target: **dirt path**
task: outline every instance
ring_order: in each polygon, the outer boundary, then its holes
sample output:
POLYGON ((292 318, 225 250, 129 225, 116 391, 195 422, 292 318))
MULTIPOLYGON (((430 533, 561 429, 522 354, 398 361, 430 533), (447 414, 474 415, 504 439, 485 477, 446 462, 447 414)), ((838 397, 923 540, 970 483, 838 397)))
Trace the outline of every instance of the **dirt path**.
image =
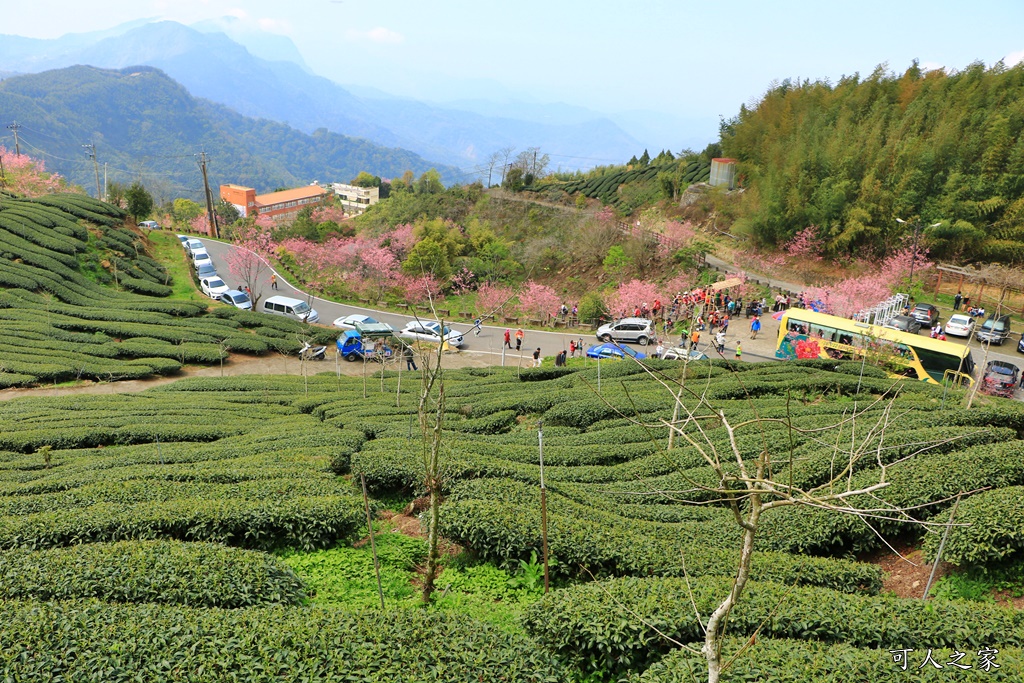
MULTIPOLYGON (((178 373, 171 376, 140 380, 108 382, 83 381, 74 385, 60 385, 56 387, 13 388, 0 390, 0 400, 8 400, 25 397, 42 397, 97 394, 134 393, 189 377, 222 377, 222 368, 217 366, 186 366, 178 373)), ((297 358, 282 355, 250 356, 235 353, 223 366, 223 376, 256 375, 302 375, 302 367, 297 358)), ((349 376, 361 376, 364 371, 364 363, 340 361, 337 365, 329 353, 327 361, 308 363, 307 371, 309 375, 340 370, 341 374, 349 376)), ((443 355, 443 366, 450 369, 470 367, 483 367, 495 363, 490 355, 465 352, 443 355)), ((380 368, 377 363, 365 363, 365 371, 369 376, 380 368)), ((387 369, 398 369, 397 364, 389 363, 387 369)))

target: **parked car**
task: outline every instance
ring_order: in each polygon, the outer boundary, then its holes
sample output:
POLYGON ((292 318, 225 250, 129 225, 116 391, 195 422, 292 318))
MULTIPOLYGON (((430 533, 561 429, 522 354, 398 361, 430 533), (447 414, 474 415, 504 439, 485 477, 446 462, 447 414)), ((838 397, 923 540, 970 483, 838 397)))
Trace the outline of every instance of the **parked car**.
POLYGON ((914 334, 918 334, 922 327, 921 322, 912 316, 898 315, 882 326, 883 327, 914 334))
POLYGON ((302 322, 315 323, 319 321, 319 317, 317 311, 309 306, 305 301, 285 296, 272 296, 265 300, 261 309, 263 312, 288 317, 302 322))
POLYGON ((201 265, 208 264, 212 265, 212 260, 208 252, 204 249, 200 250, 194 250, 191 252, 192 260, 194 268, 198 270, 201 265))
POLYGON ((939 321, 939 311, 934 305, 922 303, 918 303, 910 313, 910 316, 916 319, 923 326, 932 327, 939 321))
POLYGON ((991 344, 1002 345, 1009 338, 1011 321, 1009 315, 993 315, 986 319, 977 332, 976 337, 980 342, 987 342, 991 344))
POLYGON ((367 338, 389 336, 393 335, 395 332, 394 328, 389 324, 380 322, 369 316, 361 314, 351 314, 351 315, 340 317, 334 320, 333 325, 334 327, 345 330, 356 330, 360 332, 362 336, 367 338))
POLYGON ((178 234, 176 236, 180 241, 183 248, 187 249, 187 244, 192 238, 186 235, 178 234))
POLYGON ((138 227, 145 229, 154 230, 159 230, 161 225, 156 221, 149 220, 138 223, 138 227))
POLYGON ((213 299, 217 299, 230 289, 224 281, 216 276, 211 277, 200 279, 200 288, 203 293, 213 299))
POLYGON ((692 361, 699 360, 708 360, 708 356, 696 349, 692 349, 688 350, 681 347, 668 348, 662 353, 661 358, 667 360, 686 360, 687 358, 692 361))
POLYGON ((1018 341, 1017 350, 1020 353, 1024 353, 1024 333, 1022 333, 1021 336, 1020 340, 1018 341))
POLYGON ((200 240, 193 238, 188 238, 184 243, 184 247, 187 253, 191 254, 195 250, 201 250, 205 251, 205 247, 204 243, 200 240))
POLYGON ((398 334, 400 338, 439 343, 445 340, 451 347, 461 347, 464 341, 462 333, 447 326, 442 327, 438 321, 418 321, 414 320, 407 323, 398 334))
POLYGON ((219 301, 232 305, 239 309, 248 310, 252 310, 252 303, 248 296, 245 292, 236 289, 232 289, 222 293, 218 298, 219 301))
POLYGON ((1009 398, 1013 398, 1020 376, 1019 368, 1011 363, 996 360, 989 362, 986 366, 980 389, 987 394, 1009 398))
POLYGON ((215 266, 211 263, 203 262, 197 269, 197 277, 200 278, 217 277, 217 272, 215 266))
POLYGON ((638 352, 627 346, 621 346, 613 342, 608 342, 589 347, 586 352, 587 357, 597 359, 601 358, 608 359, 623 359, 628 356, 639 360, 647 357, 645 353, 638 352))
POLYGON ((596 330, 596 336, 600 341, 607 342, 615 341, 624 342, 634 342, 645 346, 654 335, 651 320, 644 318, 624 318, 601 326, 596 330))
POLYGON ((956 314, 951 316, 945 326, 944 330, 947 335, 962 337, 969 337, 975 330, 975 319, 970 316, 962 314, 956 314))

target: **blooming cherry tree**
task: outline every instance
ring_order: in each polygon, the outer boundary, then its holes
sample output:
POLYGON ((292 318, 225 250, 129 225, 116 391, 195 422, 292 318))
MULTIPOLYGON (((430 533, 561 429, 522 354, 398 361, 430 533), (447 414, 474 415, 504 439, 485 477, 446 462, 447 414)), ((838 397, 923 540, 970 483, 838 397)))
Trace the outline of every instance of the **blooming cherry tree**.
POLYGON ((503 308, 514 297, 515 292, 508 288, 497 285, 488 284, 484 284, 477 290, 476 309, 479 315, 490 315, 503 308))
POLYGON ((44 162, 24 154, 18 154, 0 145, 0 161, 4 170, 3 184, 9 192, 28 197, 37 197, 43 195, 67 190, 65 179, 58 174, 46 171, 44 162))
POLYGON ((519 310, 524 315, 542 319, 546 319, 549 315, 553 315, 558 309, 561 303, 561 299, 552 288, 531 280, 525 283, 519 293, 519 310))
POLYGON ((262 281, 270 272, 269 259, 273 253, 275 246, 269 233, 250 228, 241 230, 236 243, 230 247, 224 259, 230 273, 240 284, 240 288, 245 288, 249 293, 254 310, 262 295, 262 281))
POLYGON ((643 304, 651 307, 656 299, 660 299, 660 292, 658 287, 652 283, 640 280, 634 279, 619 286, 615 293, 609 299, 609 309, 613 316, 620 317, 627 317, 632 315, 635 309, 643 304))

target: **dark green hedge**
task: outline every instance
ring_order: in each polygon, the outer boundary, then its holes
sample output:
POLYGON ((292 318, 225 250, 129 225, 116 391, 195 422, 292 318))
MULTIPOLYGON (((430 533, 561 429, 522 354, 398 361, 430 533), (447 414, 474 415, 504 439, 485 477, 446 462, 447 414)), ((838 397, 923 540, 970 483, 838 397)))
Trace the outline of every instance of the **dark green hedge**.
MULTIPOLYGON (((1019 557, 1024 548, 1024 486, 1013 486, 980 493, 963 500, 958 507, 943 553, 943 561, 959 565, 971 565, 984 569, 985 565, 1019 557)), ((929 559, 935 557, 942 534, 936 532, 925 539, 924 548, 929 559)), ((935 518, 935 523, 949 522, 950 510, 935 518)))
MULTIPOLYGON (((992 661, 999 667, 987 671, 979 667, 978 649, 960 647, 958 651, 969 650, 957 663, 972 667, 964 671, 948 666, 953 648, 934 648, 931 658, 944 668, 940 670, 927 663, 922 669, 929 648, 916 648, 908 655, 907 670, 895 663, 890 649, 904 647, 896 642, 877 649, 857 648, 843 644, 793 640, 759 638, 752 645, 748 640, 728 639, 723 650, 726 660, 732 660, 732 665, 721 676, 722 683, 765 681, 776 683, 862 683, 881 681, 1024 681, 1024 652, 1017 648, 1001 648, 992 661)), ((626 679, 631 683, 692 683, 707 676, 706 660, 701 655, 676 649, 641 674, 635 674, 626 679)))
POLYGON ((115 605, 96 602, 51 603, 0 601, 0 668, 9 680, 30 683, 38 681, 74 681, 78 683, 104 683, 232 681, 239 683, 258 683, 284 681, 336 681, 375 683, 477 681, 502 681, 506 683, 558 683, 568 679, 568 672, 554 658, 522 635, 511 635, 462 616, 412 610, 352 614, 333 609, 283 607, 227 610, 148 605, 115 605))
POLYGON ((93 543, 38 551, 14 549, 0 553, 0 599, 64 600, 82 598, 98 598, 109 602, 178 604, 191 606, 235 608, 274 604, 301 604, 306 598, 306 587, 289 567, 271 555, 208 543, 184 543, 169 541, 127 541, 118 543, 93 543))
MULTIPOLYGON (((750 636, 760 627, 759 637, 822 641, 869 648, 1020 647, 1024 642, 1024 612, 1008 608, 957 601, 929 602, 884 596, 849 595, 818 588, 750 582, 729 618, 729 633, 738 637, 750 636)), ((523 622, 529 634, 568 660, 580 662, 588 669, 613 672, 645 668, 674 647, 658 631, 682 643, 704 639, 694 610, 708 616, 729 592, 732 579, 705 577, 688 582, 678 578, 624 578, 584 584, 553 592, 527 609, 523 622), (632 615, 642 615, 646 624, 632 615)))

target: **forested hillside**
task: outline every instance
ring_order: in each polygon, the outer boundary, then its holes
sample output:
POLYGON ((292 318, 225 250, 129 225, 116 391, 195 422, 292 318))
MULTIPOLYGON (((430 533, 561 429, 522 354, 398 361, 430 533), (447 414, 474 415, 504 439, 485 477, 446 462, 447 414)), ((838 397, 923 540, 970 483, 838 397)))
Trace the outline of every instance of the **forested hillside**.
POLYGON ((912 223, 919 219, 922 225, 942 224, 924 231, 925 241, 937 257, 970 261, 1024 262, 1024 67, 972 65, 959 72, 923 71, 916 63, 899 77, 880 67, 864 80, 855 75, 831 84, 826 81, 794 83, 786 81, 768 91, 754 109, 743 108, 737 117, 723 125, 721 144, 725 155, 738 158, 746 190, 736 229, 750 234, 760 245, 778 245, 809 225, 816 225, 831 256, 886 251, 913 230, 912 223))
MULTIPOLYGON (((184 87, 153 67, 131 67, 119 71, 77 66, 38 74, 13 77, 0 82, 0 110, 21 123, 21 151, 46 160, 49 167, 92 191, 95 187, 94 165, 82 151, 82 143, 95 143, 97 158, 111 181, 126 183, 139 179, 162 201, 181 196, 199 198, 203 186, 194 154, 204 149, 210 156, 210 185, 231 182, 252 186, 262 191, 312 182, 346 181, 364 169, 382 177, 399 176, 407 169, 419 174, 435 166, 413 153, 322 130, 309 135, 282 123, 244 117, 223 106, 192 97, 184 87)), ((443 178, 456 178, 457 169, 437 166, 443 178)))

